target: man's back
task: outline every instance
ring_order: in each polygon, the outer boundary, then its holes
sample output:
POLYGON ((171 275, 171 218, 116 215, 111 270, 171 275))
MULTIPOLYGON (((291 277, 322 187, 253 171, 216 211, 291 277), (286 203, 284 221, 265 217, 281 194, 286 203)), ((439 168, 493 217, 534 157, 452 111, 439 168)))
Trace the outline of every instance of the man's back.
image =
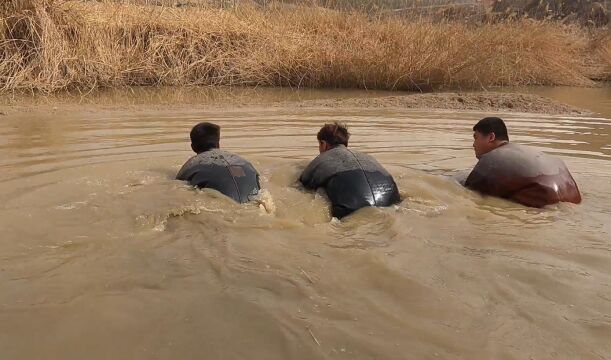
POLYGON ((236 201, 242 203, 248 202, 251 196, 256 195, 260 188, 258 177, 258 173, 251 163, 237 155, 217 148, 214 148, 200 153, 189 159, 183 166, 176 176, 177 179, 187 181, 192 185, 201 188, 209 188, 214 189, 232 198, 236 201))
POLYGON ((389 206, 400 201, 398 189, 391 175, 371 156, 351 150, 343 145, 339 145, 321 154, 311 162, 301 175, 300 181, 306 188, 313 189, 324 187, 332 204, 332 215, 340 218, 360 208, 368 206, 389 206))
POLYGON ((577 203, 581 203, 581 196, 574 180, 563 162, 559 159, 523 145, 508 143, 483 155, 467 179, 466 186, 474 190, 490 195, 510 199, 527 206, 539 207, 563 201, 577 203))

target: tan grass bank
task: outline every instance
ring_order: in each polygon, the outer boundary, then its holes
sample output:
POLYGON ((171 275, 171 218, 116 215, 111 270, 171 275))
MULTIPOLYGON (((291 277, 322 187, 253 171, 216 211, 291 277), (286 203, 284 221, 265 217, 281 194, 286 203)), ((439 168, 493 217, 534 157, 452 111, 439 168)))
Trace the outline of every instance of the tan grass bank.
POLYGON ((319 7, 279 7, 262 9, 254 6, 243 6, 229 9, 207 8, 187 8, 57 0, 11 0, 0 5, 0 91, 27 90, 38 91, 85 90, 101 87, 165 85, 226 85, 357 88, 411 90, 478 88, 496 85, 592 85, 592 79, 608 78, 611 71, 611 43, 608 32, 600 32, 595 36, 576 26, 526 20, 476 26, 449 22, 435 23, 425 20, 373 17, 361 13, 334 11, 319 7))

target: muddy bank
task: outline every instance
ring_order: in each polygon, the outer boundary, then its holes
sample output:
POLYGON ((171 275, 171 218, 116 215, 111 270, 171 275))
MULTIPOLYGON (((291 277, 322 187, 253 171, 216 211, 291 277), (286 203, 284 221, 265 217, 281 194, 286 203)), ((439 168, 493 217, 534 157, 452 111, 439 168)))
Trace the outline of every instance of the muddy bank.
POLYGON ((521 112, 547 114, 585 114, 589 111, 575 107, 544 97, 532 94, 498 93, 438 93, 436 94, 417 94, 405 96, 390 96, 371 98, 359 98, 305 101, 298 104, 299 107, 358 107, 418 109, 455 110, 510 112, 521 112))
POLYGON ((158 90, 142 89, 134 92, 125 90, 93 94, 89 97, 64 96, 60 97, 51 96, 6 98, 0 99, 0 116, 13 113, 26 112, 105 111, 127 110, 132 111, 171 111, 188 107, 193 110, 250 108, 271 107, 326 108, 376 108, 428 110, 476 111, 487 112, 518 112, 556 115, 563 114, 589 114, 591 111, 577 107, 549 98, 533 94, 492 92, 482 93, 441 93, 390 95, 386 92, 300 90, 296 91, 273 89, 242 89, 236 90, 200 89, 183 89, 163 88, 158 90))

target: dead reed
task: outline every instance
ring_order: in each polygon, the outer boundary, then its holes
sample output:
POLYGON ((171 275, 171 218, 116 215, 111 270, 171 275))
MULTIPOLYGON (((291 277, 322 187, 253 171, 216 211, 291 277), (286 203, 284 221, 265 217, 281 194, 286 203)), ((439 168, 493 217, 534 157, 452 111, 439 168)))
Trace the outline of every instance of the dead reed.
POLYGON ((86 90, 103 87, 170 85, 174 86, 215 85, 315 87, 417 90, 479 88, 497 85, 592 85, 592 78, 608 79, 611 60, 608 31, 591 37, 584 29, 551 22, 524 20, 474 26, 462 23, 378 17, 357 12, 337 11, 315 6, 270 6, 266 7, 242 6, 225 9, 214 7, 183 8, 68 0, 11 0, 0 5, 0 91, 27 90, 31 91, 86 90))

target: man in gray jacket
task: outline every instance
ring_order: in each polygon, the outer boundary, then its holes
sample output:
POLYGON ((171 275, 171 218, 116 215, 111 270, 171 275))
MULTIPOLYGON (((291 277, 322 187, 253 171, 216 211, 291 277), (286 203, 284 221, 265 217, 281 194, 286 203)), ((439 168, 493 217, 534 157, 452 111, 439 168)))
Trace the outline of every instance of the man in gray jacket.
POLYGON ((220 126, 211 123, 203 122, 194 126, 190 133, 191 147, 196 154, 186 162, 177 174, 176 179, 186 181, 197 188, 210 188, 218 191, 240 203, 248 202, 252 196, 256 195, 260 189, 258 173, 251 163, 237 155, 220 149, 220 126))

